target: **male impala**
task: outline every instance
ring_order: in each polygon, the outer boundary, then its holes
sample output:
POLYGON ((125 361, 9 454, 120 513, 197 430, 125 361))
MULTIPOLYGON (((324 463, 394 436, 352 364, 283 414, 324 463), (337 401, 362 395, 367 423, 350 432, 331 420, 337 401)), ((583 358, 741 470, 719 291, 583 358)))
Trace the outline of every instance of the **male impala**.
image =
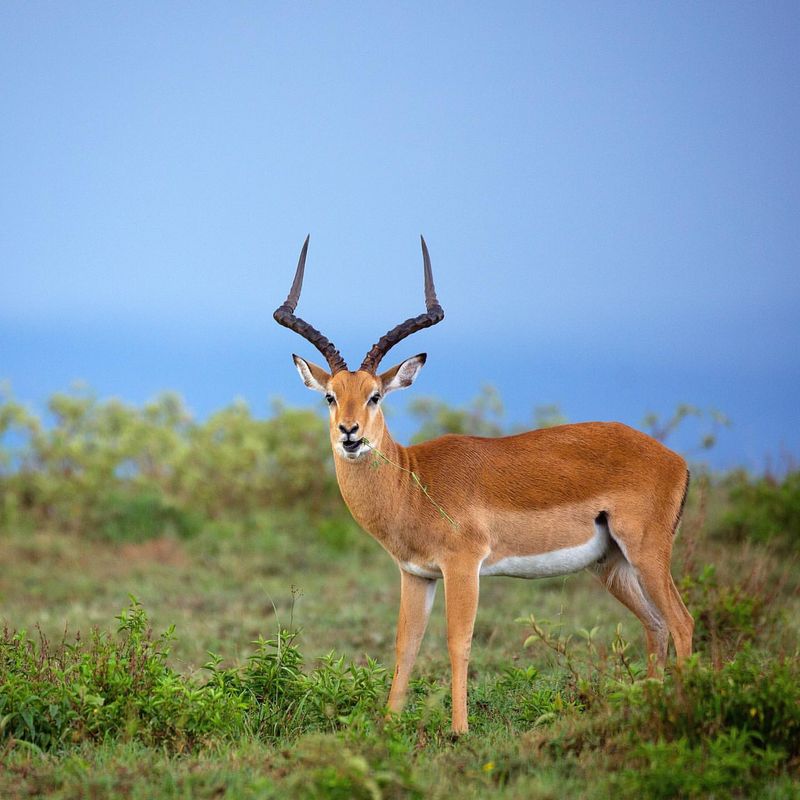
POLYGON ((691 653, 693 622, 671 578, 670 565, 673 537, 682 512, 689 478, 685 460, 657 441, 623 424, 596 422, 566 425, 500 438, 449 435, 407 448, 392 440, 380 408, 386 394, 411 385, 427 357, 419 353, 378 375, 377 367, 388 350, 409 335, 444 319, 435 293, 428 250, 422 239, 426 312, 393 328, 371 348, 357 371, 350 371, 332 342, 294 314, 301 290, 309 238, 304 243, 289 297, 274 313, 276 321, 302 335, 324 355, 331 372, 294 355, 294 362, 306 386, 323 394, 330 406, 330 435, 340 492, 357 522, 386 548, 400 569, 401 595, 396 645, 396 665, 388 705, 393 713, 403 707, 410 675, 427 623, 438 579, 444 580, 448 646, 452 672, 452 730, 458 734, 467 730, 466 679, 481 576, 500 575, 530 578, 561 575, 587 568, 597 575, 611 593, 637 616, 645 628, 650 676, 664 666, 671 633, 679 663, 691 653), (383 467, 372 468, 377 453, 383 467))

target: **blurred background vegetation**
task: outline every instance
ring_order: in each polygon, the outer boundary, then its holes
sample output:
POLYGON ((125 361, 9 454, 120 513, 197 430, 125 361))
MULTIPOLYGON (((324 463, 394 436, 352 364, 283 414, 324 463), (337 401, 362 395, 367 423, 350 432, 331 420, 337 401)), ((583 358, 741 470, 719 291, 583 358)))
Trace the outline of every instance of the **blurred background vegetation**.
MULTIPOLYGON (((271 417, 258 420, 244 402, 237 402, 201 421, 194 419, 178 394, 166 393, 140 408, 115 399, 100 400, 87 388, 52 395, 44 418, 22 405, 7 391, 0 399, 0 523, 7 530, 23 523, 107 541, 141 541, 162 536, 193 537, 208 522, 249 520, 265 512, 296 512, 319 521, 337 519, 345 513, 334 475, 325 420, 313 411, 289 408, 276 401, 271 417)), ((714 528, 717 535, 777 542, 789 549, 798 547, 796 532, 800 518, 800 472, 790 463, 781 475, 750 475, 742 470, 713 475, 698 462, 693 471, 724 494, 729 510, 714 528)), ((449 433, 499 437, 525 429, 505 424, 502 399, 495 388, 485 385, 477 397, 464 407, 455 407, 435 398, 421 397, 410 402, 409 412, 419 425, 410 442, 414 443, 449 433)), ((642 429, 663 442, 689 418, 702 422, 696 447, 686 455, 691 459, 714 446, 719 430, 729 423, 723 413, 682 405, 667 419, 650 413, 642 420, 642 429)), ((567 422, 556 405, 535 407, 531 428, 549 427, 567 422)))

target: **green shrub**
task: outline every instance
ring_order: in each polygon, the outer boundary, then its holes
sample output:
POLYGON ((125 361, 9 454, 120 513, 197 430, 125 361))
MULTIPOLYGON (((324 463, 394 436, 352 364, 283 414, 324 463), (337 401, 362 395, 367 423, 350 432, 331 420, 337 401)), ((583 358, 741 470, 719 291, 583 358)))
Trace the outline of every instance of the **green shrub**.
POLYGON ((194 535, 204 521, 247 517, 265 509, 301 509, 306 515, 342 517, 344 511, 334 474, 325 422, 314 412, 277 407, 272 418, 256 420, 244 403, 238 402, 199 423, 193 420, 178 396, 168 393, 139 409, 116 400, 100 401, 85 390, 68 394, 54 394, 47 405, 52 423, 47 425, 10 398, 0 398, 0 525, 17 526, 26 521, 115 541, 148 539, 172 533, 182 537, 194 535))
POLYGON ((590 764, 602 760, 609 794, 646 797, 756 796, 755 787, 796 774, 800 755, 800 664, 796 658, 763 659, 748 648, 718 671, 693 658, 662 681, 649 680, 620 686, 606 694, 606 703, 581 716, 575 723, 532 741, 534 745, 556 761, 577 757, 590 764))
POLYGON ((745 744, 782 751, 792 759, 800 755, 800 664, 796 658, 779 658, 762 662, 750 649, 746 649, 719 671, 692 661, 665 683, 649 682, 634 685, 617 699, 617 720, 627 722, 626 729, 634 730, 638 738, 646 737, 650 741, 675 741, 683 739, 695 746, 724 732, 738 731, 749 736, 745 744))
POLYGON ((111 542, 141 541, 166 535, 175 535, 181 538, 188 538, 197 534, 203 526, 203 516, 191 511, 183 509, 169 503, 156 491, 145 489, 138 493, 130 493, 116 492, 103 499, 98 511, 98 518, 90 530, 93 535, 111 542))
MULTIPOLYGON (((409 413, 420 421, 420 428, 412 438, 412 443, 416 443, 447 434, 460 434, 487 437, 494 437, 506 435, 528 429, 529 426, 516 427, 505 424, 503 402, 497 389, 490 385, 484 385, 477 396, 468 405, 461 407, 453 406, 443 401, 429 397, 419 397, 412 400, 408 406, 409 413)), ((545 404, 534 407, 532 427, 537 428, 553 427, 568 422, 557 404, 545 404)))
POLYGON ((361 713, 377 712, 385 703, 387 686, 386 677, 386 670, 373 659, 367 658, 365 665, 345 664, 344 657, 336 657, 336 653, 330 653, 319 660, 320 664, 308 677, 308 698, 306 702, 307 713, 322 727, 334 728, 350 722, 354 717, 361 713))
POLYGON ((561 675, 541 675, 535 667, 507 669, 493 688, 490 700, 492 707, 505 709, 511 720, 522 727, 531 727, 551 723, 560 718, 580 712, 582 708, 575 691, 566 683, 561 675))
MULTIPOLYGON (((748 650, 718 671, 693 663, 663 684, 649 682, 633 687, 618 698, 608 729, 627 731, 630 763, 617 780, 632 796, 661 797, 685 797, 728 796, 733 788, 738 796, 755 796, 757 787, 795 765, 800 754, 800 668, 795 658, 762 663, 748 650)), ((618 732, 612 736, 618 741, 626 737, 618 732)))
POLYGON ((733 788, 738 796, 756 796, 763 780, 774 773, 784 760, 784 753, 768 748, 762 748, 753 734, 734 729, 717 735, 698 746, 693 746, 687 740, 646 742, 636 747, 631 754, 630 765, 611 780, 616 789, 627 796, 669 800, 677 798, 729 797, 733 788))
POLYGON ((118 616, 120 623, 116 637, 94 630, 89 637, 53 647, 42 635, 36 643, 25 634, 5 631, 0 641, 0 736, 28 742, 46 751, 73 742, 120 738, 134 739, 173 750, 191 749, 212 740, 237 738, 246 733, 270 741, 313 731, 337 730, 365 713, 376 717, 384 703, 387 685, 385 670, 371 659, 363 667, 328 654, 313 671, 303 672, 303 657, 295 643, 296 634, 281 630, 273 639, 260 639, 244 667, 220 668, 220 659, 214 656, 206 666, 209 677, 204 683, 175 672, 167 663, 172 629, 153 639, 143 607, 134 602, 118 616))
POLYGON ((118 616, 120 623, 116 637, 93 630, 88 639, 77 638, 74 643, 53 647, 43 635, 36 644, 24 632, 10 633, 6 629, 0 644, 0 735, 32 743, 42 749, 53 749, 63 744, 85 740, 99 741, 109 737, 137 738, 149 744, 163 745, 176 749, 190 748, 205 740, 241 730, 245 705, 241 692, 224 691, 217 680, 199 686, 174 672, 166 663, 172 630, 153 639, 144 610, 135 602, 118 616))
POLYGON ((240 675, 240 685, 250 698, 252 713, 248 720, 252 733, 262 738, 275 739, 313 730, 334 730, 349 722, 352 716, 368 711, 377 712, 383 704, 387 687, 385 669, 369 658, 365 667, 346 663, 332 653, 321 659, 318 667, 308 673, 303 672, 303 658, 295 643, 296 633, 281 630, 275 639, 257 641, 257 651, 250 656, 240 675))
POLYGON ((503 416, 503 404, 496 389, 488 385, 481 388, 480 394, 467 406, 463 408, 454 407, 443 401, 428 397, 417 397, 409 403, 408 409, 411 415, 419 419, 421 426, 411 441, 418 442, 450 433, 492 437, 504 435, 505 430, 502 422, 503 416))
POLYGON ((726 535, 761 543, 773 542, 785 549, 800 554, 800 471, 789 472, 781 481, 769 476, 752 479, 744 473, 735 473, 730 480, 729 498, 730 508, 723 518, 717 531, 717 535, 726 535))
POLYGON ((696 650, 710 654, 716 664, 733 657, 743 644, 752 641, 770 627, 774 613, 765 586, 748 588, 746 575, 741 583, 729 585, 721 584, 714 565, 706 565, 698 574, 685 576, 680 585, 682 595, 695 620, 693 644, 696 650))

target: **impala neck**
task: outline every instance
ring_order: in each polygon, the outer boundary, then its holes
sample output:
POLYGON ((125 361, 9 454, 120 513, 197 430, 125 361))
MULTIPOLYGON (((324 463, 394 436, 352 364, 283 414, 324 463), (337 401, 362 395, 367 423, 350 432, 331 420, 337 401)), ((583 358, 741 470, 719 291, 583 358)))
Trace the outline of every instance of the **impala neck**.
POLYGON ((410 451, 395 441, 384 424, 380 441, 375 442, 375 450, 369 455, 356 461, 350 461, 334 455, 335 469, 342 496, 356 521, 365 529, 385 545, 402 511, 408 508, 412 479, 410 473, 416 467, 410 451))

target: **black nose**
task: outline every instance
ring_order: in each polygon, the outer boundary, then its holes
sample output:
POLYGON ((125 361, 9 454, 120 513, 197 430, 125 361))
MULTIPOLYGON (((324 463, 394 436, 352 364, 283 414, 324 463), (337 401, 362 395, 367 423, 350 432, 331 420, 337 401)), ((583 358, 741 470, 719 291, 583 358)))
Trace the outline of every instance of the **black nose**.
POLYGON ((348 429, 344 424, 339 424, 338 427, 341 432, 346 435, 350 436, 356 433, 359 427, 359 423, 355 423, 352 427, 348 429))

